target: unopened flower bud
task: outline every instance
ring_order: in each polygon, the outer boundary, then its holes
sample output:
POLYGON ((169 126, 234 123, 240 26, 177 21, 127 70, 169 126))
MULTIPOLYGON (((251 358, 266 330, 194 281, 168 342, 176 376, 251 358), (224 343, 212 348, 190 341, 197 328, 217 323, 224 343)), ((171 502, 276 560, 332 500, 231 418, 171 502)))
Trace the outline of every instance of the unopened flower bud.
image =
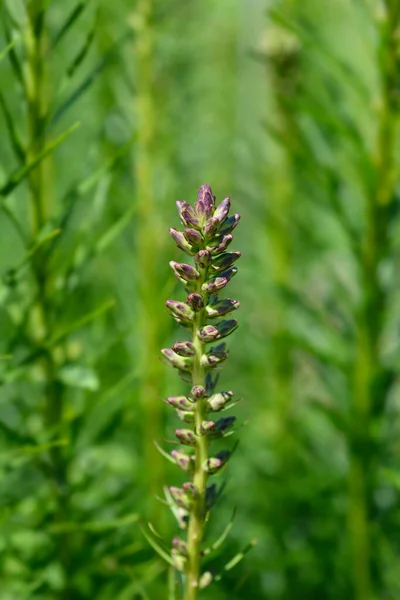
POLYGON ((169 490, 174 501, 177 505, 187 510, 189 510, 192 504, 191 499, 185 491, 179 488, 175 487, 170 487, 169 490))
POLYGON ((175 274, 179 279, 183 279, 186 282, 196 281, 200 276, 198 272, 195 268, 190 265, 183 263, 176 263, 174 260, 169 263, 175 274))
POLYGON ((227 391, 225 392, 217 393, 208 398, 206 402, 207 408, 210 411, 214 412, 218 412, 223 409, 226 405, 231 399, 233 395, 233 391, 227 391))
POLYGON ((185 411, 178 409, 177 412, 178 417, 184 422, 188 424, 193 424, 194 422, 194 412, 192 411, 185 411))
POLYGON ((241 306, 239 301, 227 298, 225 299, 217 300, 217 301, 207 306, 206 309, 207 316, 210 318, 217 318, 225 315, 237 309, 241 306))
POLYGON ((211 188, 208 184, 203 184, 199 189, 197 199, 194 206, 196 214, 203 223, 210 218, 214 210, 214 197, 211 188))
POLYGON ((220 335, 220 334, 219 330, 215 327, 211 325, 206 325, 198 332, 198 336, 200 340, 204 343, 205 343, 216 340, 220 335))
POLYGON ((191 256, 195 254, 195 251, 187 240, 181 232, 174 228, 170 228, 170 230, 169 231, 177 246, 179 248, 191 256))
POLYGON ((171 551, 171 556, 173 563, 175 569, 180 572, 184 572, 187 559, 187 558, 181 554, 180 553, 177 549, 173 548, 171 551))
POLYGON ((194 259, 197 265, 201 268, 206 268, 210 265, 211 261, 211 254, 209 250, 205 249, 206 250, 201 250, 195 255, 194 259))
POLYGON ((190 371, 192 367, 193 361, 192 357, 184 357, 177 354, 171 349, 162 349, 161 351, 163 355, 170 365, 181 370, 186 371, 190 371))
POLYGON ((171 396, 167 398, 168 405, 169 404, 174 408, 182 410, 192 410, 193 408, 193 404, 190 400, 190 399, 185 396, 171 396))
POLYGON ((197 228, 200 226, 199 221, 196 215, 194 209, 190 205, 190 204, 184 201, 177 201, 178 212, 180 217, 181 221, 185 227, 190 227, 192 226, 197 228))
POLYGON ((227 234, 229 235, 225 235, 222 237, 218 236, 214 243, 214 239, 209 245, 208 243, 208 247, 210 250, 212 255, 217 255, 225 251, 233 239, 233 235, 227 234))
POLYGON ((213 580, 213 576, 211 572, 210 571, 206 571, 200 576, 199 583, 199 589, 203 589, 207 587, 211 584, 213 580))
POLYGON ((191 471, 193 467, 193 461, 192 457, 188 455, 181 451, 173 450, 171 453, 171 455, 174 459, 177 465, 184 471, 191 471))
POLYGON ((197 442, 197 440, 195 435, 193 431, 189 429, 175 429, 175 434, 178 439, 182 444, 191 446, 195 446, 197 442))
POLYGON ((216 271, 223 271, 229 267, 237 260, 241 257, 241 254, 238 250, 233 252, 229 252, 223 253, 213 259, 212 264, 212 269, 216 271))
POLYGON ((182 342, 177 342, 173 345, 172 349, 179 355, 185 357, 195 356, 196 352, 194 345, 189 341, 180 341, 182 342))
POLYGON ((200 232, 195 229, 190 228, 186 228, 183 233, 183 235, 187 242, 191 245, 198 248, 202 243, 203 242, 203 238, 200 232))
POLYGON ((203 298, 200 294, 196 293, 192 293, 187 296, 187 304, 191 307, 193 311, 197 312, 203 308, 204 308, 204 302, 203 298))
POLYGON ((191 497, 195 497, 197 493, 197 490, 195 486, 192 482, 184 482, 182 486, 185 491, 185 492, 189 493, 191 497))
POLYGON ((186 542, 179 538, 178 537, 174 537, 172 541, 172 545, 174 549, 178 551, 182 556, 187 556, 187 546, 186 542))
POLYGON ((217 218, 211 217, 206 223, 203 228, 203 232, 205 237, 208 239, 213 238, 216 234, 217 233, 220 226, 220 222, 217 218))
POLYGON ((190 397, 195 401, 196 401, 204 397, 206 391, 204 387, 199 385, 194 385, 196 386, 193 386, 190 393, 190 397))
POLYGON ((239 214, 235 214, 230 217, 226 219, 219 231, 220 235, 225 235, 229 234, 235 229, 239 222, 240 218, 241 218, 239 214))
POLYGON ((214 421, 208 420, 206 420, 202 422, 200 428, 200 434, 203 435, 207 435, 211 433, 215 428, 215 424, 214 421))
POLYGON ((205 282, 202 286, 202 291, 206 292, 211 295, 216 294, 221 290, 228 284, 228 280, 224 277, 216 277, 207 282, 205 282))
POLYGON ((205 466, 208 473, 213 474, 217 472, 225 465, 229 458, 231 452, 224 450, 222 450, 215 456, 208 459, 205 466))
POLYGON ((166 303, 167 308, 170 310, 174 317, 186 323, 192 322, 194 317, 194 313, 189 305, 179 301, 171 300, 167 300, 166 303))
POLYGON ((216 209, 213 215, 214 217, 218 219, 220 223, 224 222, 229 212, 230 208, 230 198, 228 197, 222 201, 216 209))

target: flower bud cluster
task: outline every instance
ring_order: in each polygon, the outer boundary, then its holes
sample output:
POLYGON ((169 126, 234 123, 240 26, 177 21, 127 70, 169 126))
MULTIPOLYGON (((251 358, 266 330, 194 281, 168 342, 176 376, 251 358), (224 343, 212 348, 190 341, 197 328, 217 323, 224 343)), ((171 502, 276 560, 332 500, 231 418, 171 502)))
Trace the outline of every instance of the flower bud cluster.
MULTIPOLYGON (((170 265, 177 279, 184 285, 187 295, 185 301, 167 300, 166 306, 177 323, 184 327, 189 338, 174 343, 172 347, 161 350, 165 363, 176 369, 184 381, 191 384, 191 390, 185 395, 168 397, 167 403, 174 408, 179 419, 187 425, 176 429, 175 434, 180 447, 171 452, 171 459, 192 479, 179 488, 169 487, 169 497, 173 505, 173 511, 182 529, 187 529, 193 514, 201 514, 204 523, 219 494, 215 483, 208 484, 208 478, 220 472, 229 460, 230 454, 229 450, 221 450, 209 456, 207 452, 211 443, 230 434, 236 417, 221 417, 213 420, 212 415, 228 408, 233 395, 232 391, 215 391, 217 378, 213 374, 229 356, 225 342, 220 342, 238 328, 237 320, 226 317, 238 309, 241 303, 229 298, 219 298, 219 294, 237 273, 235 262, 241 256, 240 252, 228 250, 233 238, 232 233, 241 218, 237 213, 229 217, 230 199, 226 197, 217 207, 210 186, 206 184, 200 187, 194 207, 184 201, 176 202, 183 230, 171 228, 170 233, 179 249, 192 258, 194 264, 171 261, 170 265)), ((193 546, 188 538, 187 542, 174 537, 171 554, 175 567, 183 572, 190 561, 190 550, 193 546)))

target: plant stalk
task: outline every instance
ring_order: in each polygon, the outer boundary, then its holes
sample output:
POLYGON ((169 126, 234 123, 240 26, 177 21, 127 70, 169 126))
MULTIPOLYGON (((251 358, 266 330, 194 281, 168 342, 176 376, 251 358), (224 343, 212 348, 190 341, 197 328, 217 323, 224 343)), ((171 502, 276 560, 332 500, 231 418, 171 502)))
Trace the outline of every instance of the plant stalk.
MULTIPOLYGON (((208 473, 205 468, 208 457, 208 443, 206 435, 198 435, 195 450, 195 462, 193 482, 196 489, 196 494, 190 511, 188 528, 187 547, 188 556, 187 561, 184 600, 198 600, 201 557, 201 548, 203 539, 206 490, 208 473)), ((196 313, 193 326, 193 342, 196 352, 193 363, 192 384, 205 387, 205 371, 200 359, 205 352, 205 344, 200 341, 198 333, 205 323, 205 308, 196 313)), ((195 432, 199 434, 202 422, 206 419, 205 398, 200 398, 195 405, 195 432)), ((207 277, 207 269, 199 269, 200 275, 196 290, 197 294, 202 294, 201 287, 207 277)))

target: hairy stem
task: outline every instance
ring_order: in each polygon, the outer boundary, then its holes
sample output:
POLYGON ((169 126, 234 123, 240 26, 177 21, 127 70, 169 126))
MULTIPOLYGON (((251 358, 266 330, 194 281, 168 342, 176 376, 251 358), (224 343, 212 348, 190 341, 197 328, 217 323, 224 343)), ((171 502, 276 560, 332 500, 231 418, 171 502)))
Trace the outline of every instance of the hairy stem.
MULTIPOLYGON (((187 546, 188 555, 186 573, 185 600, 196 600, 198 596, 198 585, 200 574, 201 550, 204 528, 205 501, 207 481, 207 473, 205 466, 208 456, 208 448, 207 435, 198 435, 195 450, 195 468, 193 480, 196 490, 196 495, 190 512, 189 519, 187 546)), ((198 333, 205 323, 205 309, 201 309, 196 315, 193 326, 193 342, 196 352, 193 363, 192 384, 205 387, 205 371, 201 363, 201 358, 205 351, 205 344, 200 341, 198 333)), ((195 432, 199 434, 202 422, 206 419, 205 399, 200 397, 195 406, 195 432)), ((200 277, 196 292, 201 294, 201 286, 207 278, 207 269, 200 269, 200 277)))

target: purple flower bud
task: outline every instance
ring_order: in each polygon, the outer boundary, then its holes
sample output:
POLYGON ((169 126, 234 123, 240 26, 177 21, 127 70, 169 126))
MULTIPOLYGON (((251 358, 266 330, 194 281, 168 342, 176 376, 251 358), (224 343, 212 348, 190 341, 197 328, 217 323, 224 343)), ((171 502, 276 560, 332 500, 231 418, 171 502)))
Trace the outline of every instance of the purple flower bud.
POLYGON ((195 254, 195 251, 190 244, 185 238, 182 232, 181 232, 174 228, 170 228, 170 230, 169 231, 177 246, 179 248, 191 256, 195 254))
POLYGON ((230 401, 233 395, 233 391, 227 391, 225 392, 217 393, 208 398, 206 402, 207 409, 212 412, 218 412, 224 408, 226 404, 230 401))
POLYGON ((215 428, 215 424, 214 422, 209 420, 206 420, 202 422, 200 428, 200 434, 203 435, 207 435, 211 433, 214 429, 215 428))
POLYGON ((203 298, 200 294, 196 293, 192 293, 188 295, 187 300, 187 304, 196 312, 197 312, 203 308, 204 308, 204 302, 203 298))
POLYGON ((191 504, 192 504, 191 499, 188 495, 184 490, 176 487, 170 487, 169 490, 174 501, 177 505, 187 510, 190 510, 191 504))
POLYGON ((196 213, 201 221, 204 222, 211 217, 214 210, 214 200, 215 200, 210 187, 208 184, 203 184, 199 189, 198 193, 197 200, 194 205, 196 213))
POLYGON ((183 263, 177 263, 174 261, 170 261, 170 265, 178 279, 183 279, 185 282, 196 281, 200 276, 198 272, 195 268, 190 265, 183 263))
POLYGON ((211 217, 206 223, 203 228, 203 233, 205 237, 209 239, 215 236, 215 235, 218 231, 220 226, 220 222, 217 218, 211 217))
POLYGON ((199 228, 199 221, 196 215, 194 209, 190 205, 190 204, 184 201, 177 201, 178 213, 182 224, 186 227, 195 226, 193 227, 199 228))
POLYGON ((196 401, 204 397, 206 391, 204 387, 199 385, 194 385, 196 386, 193 386, 190 393, 190 397, 195 401, 196 401))
POLYGON ((187 556, 187 546, 186 542, 181 539, 177 537, 174 537, 172 541, 172 545, 174 549, 178 551, 179 554, 183 556, 187 556))
POLYGON ((230 217, 226 219, 219 231, 220 235, 224 235, 229 234, 235 229, 239 222, 240 218, 241 218, 239 214, 235 214, 230 217))
POLYGON ((185 396, 171 396, 167 398, 167 402, 174 408, 182 410, 189 410, 189 411, 193 409, 193 404, 190 400, 190 399, 185 396))
POLYGON ((201 268, 206 268, 210 265, 211 261, 211 254, 209 250, 205 249, 200 251, 195 255, 194 259, 197 265, 201 268))
POLYGON ((233 252, 227 252, 220 255, 213 259, 212 264, 212 269, 222 271, 230 266, 237 260, 241 257, 241 254, 238 250, 233 252))
POLYGON ((198 336, 200 340, 204 343, 205 343, 216 340, 220 335, 220 334, 219 330, 215 327, 210 325, 207 325, 201 329, 198 333, 198 336))
POLYGON ((185 357, 195 356, 196 352, 194 345, 189 341, 180 341, 182 342, 177 342, 173 345, 172 349, 179 355, 185 357))
POLYGON ((206 507, 207 512, 211 509, 215 502, 218 496, 217 491, 217 487, 215 483, 212 484, 206 488, 206 502, 205 500, 206 507))
POLYGON ((195 486, 192 482, 184 482, 182 486, 185 491, 191 495, 191 497, 195 497, 197 493, 197 490, 195 486))
POLYGON ((182 444, 191 446, 195 446, 197 442, 197 439, 193 431, 189 429, 175 429, 175 434, 178 439, 182 444))
POLYGON ((202 291, 206 292, 211 295, 216 294, 221 290, 228 284, 228 280, 224 277, 216 277, 207 282, 202 285, 202 291))
POLYGON ((187 242, 195 247, 197 247, 201 246, 203 242, 203 238, 200 232, 194 229, 190 228, 186 228, 183 233, 184 238, 188 241, 187 242))
POLYGON ((178 409, 177 412, 178 417, 184 422, 188 424, 193 424, 194 422, 194 412, 192 411, 186 411, 178 409))
POLYGON ((188 455, 181 451, 173 450, 171 453, 171 455, 174 459, 177 465, 184 471, 192 471, 193 467, 193 461, 192 457, 188 455))
POLYGON ((240 302, 236 300, 228 299, 223 299, 215 301, 216 302, 207 306, 206 309, 207 316, 210 318, 215 318, 223 316, 239 308, 240 302))
POLYGON ((230 452, 225 450, 221 450, 216 456, 207 459, 205 467, 209 474, 213 474, 217 472, 225 465, 229 458, 230 452))
POLYGON ((224 222, 229 212, 230 208, 230 198, 228 197, 221 202, 215 211, 213 216, 218 219, 220 223, 224 222))
POLYGON ((194 318, 194 313, 192 309, 186 304, 182 302, 173 300, 167 300, 166 303, 167 308, 170 310, 174 317, 186 323, 192 322, 194 318))
POLYGON ((171 349, 162 349, 161 351, 163 355, 172 367, 180 369, 184 371, 190 371, 193 363, 193 359, 188 357, 183 357, 178 355, 171 349))
POLYGON ((216 366, 225 361, 228 357, 228 352, 224 351, 218 350, 211 348, 210 352, 209 352, 201 357, 201 364, 206 368, 212 368, 216 366))
POLYGON ((227 234, 229 235, 224 235, 222 238, 220 237, 208 244, 208 248, 210 249, 212 255, 217 255, 225 251, 233 239, 233 235, 227 234))

